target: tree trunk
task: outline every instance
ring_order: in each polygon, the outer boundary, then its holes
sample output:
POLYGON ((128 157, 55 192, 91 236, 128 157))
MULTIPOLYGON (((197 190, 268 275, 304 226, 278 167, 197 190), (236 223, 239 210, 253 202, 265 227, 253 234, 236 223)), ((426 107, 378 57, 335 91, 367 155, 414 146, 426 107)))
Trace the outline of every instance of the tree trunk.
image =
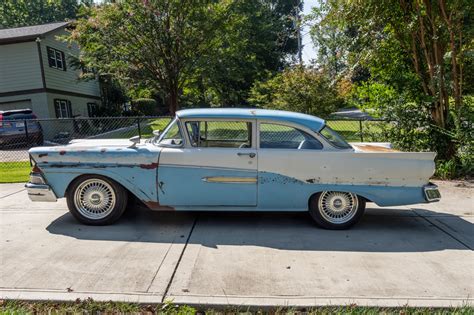
POLYGON ((169 91, 168 102, 169 107, 170 115, 174 116, 179 108, 178 99, 178 88, 175 84, 175 86, 171 86, 169 91))

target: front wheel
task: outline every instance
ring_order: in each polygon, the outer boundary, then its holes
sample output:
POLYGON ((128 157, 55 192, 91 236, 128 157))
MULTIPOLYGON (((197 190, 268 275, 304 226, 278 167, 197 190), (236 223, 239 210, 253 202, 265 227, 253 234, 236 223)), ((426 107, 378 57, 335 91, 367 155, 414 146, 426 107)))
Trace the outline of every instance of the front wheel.
POLYGON ((315 195, 310 199, 309 208, 309 212, 314 221, 322 228, 336 230, 347 229, 359 221, 365 210, 365 199, 358 196, 352 193, 347 192, 329 191, 324 191, 315 195))
POLYGON ((113 223, 121 217, 127 205, 127 199, 128 195, 126 190, 119 184, 105 177, 97 175, 86 175, 78 178, 72 182, 66 194, 68 208, 73 216, 81 223, 89 225, 105 225, 113 223))

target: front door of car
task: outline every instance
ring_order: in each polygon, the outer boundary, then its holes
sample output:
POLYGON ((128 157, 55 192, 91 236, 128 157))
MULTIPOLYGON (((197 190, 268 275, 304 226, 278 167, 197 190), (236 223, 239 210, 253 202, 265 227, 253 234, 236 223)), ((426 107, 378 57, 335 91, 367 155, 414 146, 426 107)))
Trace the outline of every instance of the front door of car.
POLYGON ((197 206, 228 207, 257 206, 257 152, 255 148, 255 121, 233 120, 200 120, 183 122, 182 132, 189 137, 188 145, 178 148, 165 148, 161 151, 158 172, 158 194, 160 204, 173 207, 193 207, 197 206))

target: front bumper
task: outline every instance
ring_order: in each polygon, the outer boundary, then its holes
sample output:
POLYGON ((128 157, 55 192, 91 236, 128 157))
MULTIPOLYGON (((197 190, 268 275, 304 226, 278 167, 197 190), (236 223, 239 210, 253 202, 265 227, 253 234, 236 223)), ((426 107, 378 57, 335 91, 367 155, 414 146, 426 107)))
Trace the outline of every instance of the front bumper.
POLYGON ((423 191, 425 199, 428 202, 436 202, 440 200, 441 199, 441 195, 438 189, 438 186, 434 184, 430 183, 427 185, 423 186, 423 191))
POLYGON ((56 202, 57 198, 53 191, 51 189, 49 185, 45 184, 39 184, 27 183, 25 186, 26 190, 27 188, 28 196, 31 201, 48 202, 56 202))

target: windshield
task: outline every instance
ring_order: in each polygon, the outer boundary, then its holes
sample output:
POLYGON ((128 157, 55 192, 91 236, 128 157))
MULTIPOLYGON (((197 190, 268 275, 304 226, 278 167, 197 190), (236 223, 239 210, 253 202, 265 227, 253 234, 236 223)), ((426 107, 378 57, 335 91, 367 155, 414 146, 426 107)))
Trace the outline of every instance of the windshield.
POLYGON ((325 126, 320 132, 321 135, 333 145, 337 147, 338 148, 347 149, 352 148, 336 131, 332 130, 329 126, 325 126))
POLYGON ((177 120, 174 120, 174 121, 170 123, 158 140, 158 144, 171 145, 175 145, 179 146, 183 144, 183 140, 177 120))

